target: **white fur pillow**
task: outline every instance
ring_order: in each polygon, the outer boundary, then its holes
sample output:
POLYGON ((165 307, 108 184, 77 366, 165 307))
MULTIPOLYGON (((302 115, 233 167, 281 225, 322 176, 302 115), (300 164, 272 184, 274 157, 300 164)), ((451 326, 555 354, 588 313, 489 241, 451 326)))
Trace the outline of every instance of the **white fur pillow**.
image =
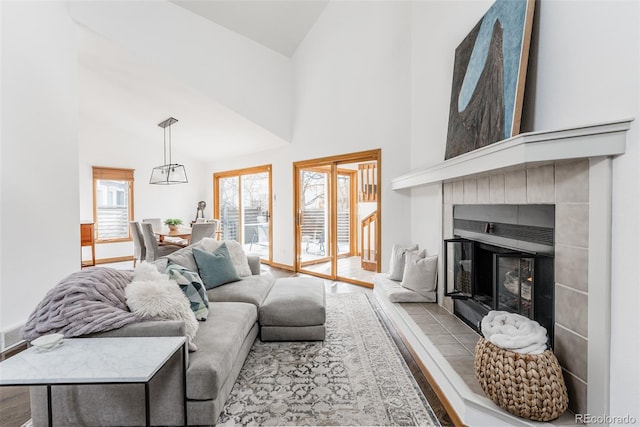
POLYGON ((133 280, 125 287, 126 302, 132 312, 144 318, 158 320, 181 320, 185 322, 187 338, 190 352, 197 350, 196 345, 192 342, 198 330, 198 322, 188 300, 175 280, 170 279, 168 275, 160 273, 154 265, 143 261, 135 270, 133 280))
POLYGON ((203 249, 209 252, 214 252, 222 243, 226 243, 227 248, 229 252, 231 260, 238 276, 243 277, 251 276, 252 274, 247 257, 241 244, 234 240, 218 240, 211 238, 205 238, 200 241, 200 243, 203 249))

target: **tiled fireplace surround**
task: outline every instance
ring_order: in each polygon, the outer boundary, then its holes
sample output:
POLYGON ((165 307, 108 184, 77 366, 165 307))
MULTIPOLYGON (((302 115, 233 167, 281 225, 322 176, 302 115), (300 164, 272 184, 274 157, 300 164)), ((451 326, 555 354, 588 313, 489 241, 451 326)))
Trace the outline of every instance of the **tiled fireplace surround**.
MULTIPOLYGON (((503 171, 471 176, 443 183, 443 238, 453 238, 453 205, 462 204, 555 204, 555 333, 554 352, 561 363, 571 402, 570 409, 577 413, 586 413, 588 380, 587 369, 588 345, 588 296, 589 210, 589 159, 565 161, 543 166, 526 167, 522 166, 503 171)), ((452 298, 443 298, 443 306, 453 313, 452 298)))
MULTIPOLYGON (((442 206, 442 239, 453 237, 453 206, 460 204, 555 204, 554 352, 560 361, 569 393, 570 409, 576 413, 609 414, 609 384, 611 309, 611 231, 614 157, 625 154, 626 136, 631 119, 558 130, 527 133, 495 143, 424 169, 415 170, 392 179, 392 189, 397 191, 435 184, 440 187, 442 206)), ((420 332, 404 335, 417 354, 429 366, 428 371, 447 397, 450 403, 468 425, 495 422, 511 425, 518 420, 506 417, 485 398, 480 398, 468 388, 432 342, 423 340, 420 332)), ((452 299, 444 297, 443 286, 438 285, 438 303, 452 313, 452 299)), ((395 319, 408 325, 406 310, 390 311, 395 319)), ((443 284, 443 267, 441 258, 439 268, 439 283, 443 284)))

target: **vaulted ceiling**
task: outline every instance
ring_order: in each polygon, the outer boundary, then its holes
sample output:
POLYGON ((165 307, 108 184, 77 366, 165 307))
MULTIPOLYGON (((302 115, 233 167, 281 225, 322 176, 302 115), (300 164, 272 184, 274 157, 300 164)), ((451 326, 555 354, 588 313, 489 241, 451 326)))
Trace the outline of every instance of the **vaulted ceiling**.
MULTIPOLYGON (((230 67, 234 54, 224 51, 224 40, 230 40, 230 48, 248 46, 244 54, 255 58, 244 58, 260 64, 263 55, 269 63, 286 64, 326 6, 327 1, 289 1, 271 0, 249 1, 206 1, 174 0, 161 6, 154 2, 88 2, 72 7, 72 15, 80 25, 80 117, 93 126, 102 123, 117 126, 120 130, 140 137, 140 144, 149 143, 152 150, 157 150, 163 133, 156 125, 171 115, 180 121, 173 126, 174 152, 183 152, 204 161, 232 157, 282 146, 289 142, 287 122, 268 115, 279 113, 269 110, 269 105, 284 105, 285 101, 273 102, 279 93, 260 93, 258 85, 278 90, 287 84, 275 74, 288 72, 286 65, 273 67, 265 78, 275 79, 276 85, 258 81, 261 77, 247 75, 247 85, 243 84, 237 70, 230 67), (154 27, 141 25, 146 18, 142 8, 156 7, 170 28, 167 32, 163 28, 153 36, 154 27), (185 23, 195 22, 200 32, 186 35, 171 32, 186 28, 185 23), (214 39, 219 53, 227 54, 228 60, 209 49, 207 38, 214 39), (166 51, 159 47, 154 57, 155 42, 167 44, 166 51), (199 67, 212 73, 194 74, 199 67), (191 63, 184 63, 193 58, 201 58, 191 63), (198 52, 198 40, 204 43, 198 52), (202 52, 213 52, 209 58, 202 52), (256 93, 254 100, 246 95, 256 93)), ((291 112, 282 107, 281 115, 289 121, 291 112)), ((158 19, 154 14, 148 21, 158 19)))

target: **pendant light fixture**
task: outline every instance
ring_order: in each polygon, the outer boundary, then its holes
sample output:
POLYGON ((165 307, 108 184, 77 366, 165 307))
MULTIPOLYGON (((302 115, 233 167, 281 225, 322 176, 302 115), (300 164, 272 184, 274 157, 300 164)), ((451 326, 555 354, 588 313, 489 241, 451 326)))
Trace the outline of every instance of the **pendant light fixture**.
POLYGON ((149 184, 159 184, 164 185, 186 183, 188 182, 185 167, 182 165, 176 163, 172 163, 171 156, 171 126, 179 120, 171 117, 158 124, 158 126, 164 128, 164 165, 153 168, 149 184), (167 161, 167 151, 168 153, 168 164, 167 161), (167 140, 168 142, 168 151, 167 148, 167 140))

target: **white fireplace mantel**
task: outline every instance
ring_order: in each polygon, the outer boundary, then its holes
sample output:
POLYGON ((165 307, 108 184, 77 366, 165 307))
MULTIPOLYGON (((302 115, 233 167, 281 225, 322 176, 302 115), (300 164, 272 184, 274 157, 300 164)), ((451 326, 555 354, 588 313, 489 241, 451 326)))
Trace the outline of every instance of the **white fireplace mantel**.
POLYGON ((398 190, 419 186, 509 167, 526 164, 550 162, 561 160, 620 155, 625 153, 626 133, 633 118, 553 131, 540 131, 521 134, 461 155, 430 167, 410 172, 392 179, 392 190, 398 190))

